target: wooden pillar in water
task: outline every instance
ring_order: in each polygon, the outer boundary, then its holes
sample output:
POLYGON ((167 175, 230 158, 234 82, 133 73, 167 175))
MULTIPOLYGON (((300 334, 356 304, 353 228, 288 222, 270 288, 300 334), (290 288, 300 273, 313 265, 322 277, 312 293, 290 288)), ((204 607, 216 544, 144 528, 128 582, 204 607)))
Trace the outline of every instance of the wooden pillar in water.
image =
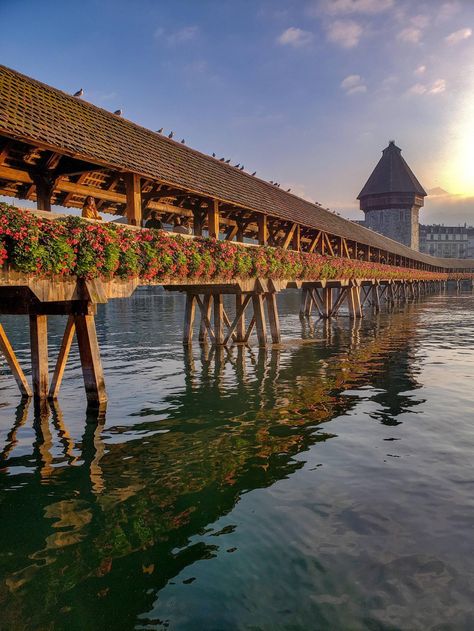
POLYGON ((183 344, 190 345, 192 341, 193 327, 195 315, 196 297, 193 293, 187 292, 186 297, 185 314, 184 323, 183 340, 183 344))
POLYGON ((68 318, 60 349, 59 354, 54 371, 50 389, 48 395, 49 399, 57 399, 67 361, 75 333, 75 323, 74 316, 70 315, 68 318))
POLYGON ((223 309, 222 294, 218 293, 213 295, 214 311, 214 327, 215 341, 216 345, 222 345, 224 341, 224 326, 223 309))
POLYGON ((380 303, 379 286, 376 284, 372 286, 371 291, 371 302, 374 309, 376 313, 380 312, 380 303))
POLYGON ((330 287, 324 287, 322 291, 322 305, 321 316, 326 319, 331 317, 332 310, 333 306, 333 289, 330 287))
POLYGON ((95 324, 95 320, 93 315, 76 315, 75 320, 76 331, 87 400, 90 405, 98 405, 106 402, 107 398, 102 366, 99 349, 95 324))
POLYGON ((30 334, 31 356, 33 390, 33 394, 36 399, 47 399, 49 390, 48 359, 47 320, 47 315, 30 315, 30 334))
POLYGON ((260 346, 266 346, 267 342, 266 331, 266 325, 264 308, 263 301, 263 294, 254 294, 252 297, 253 308, 258 340, 260 346))
POLYGON ((360 297, 360 286, 354 285, 348 288, 348 302, 349 314, 351 318, 358 318, 362 317, 362 313, 360 297))
MULTIPOLYGON (((243 312, 237 323, 235 331, 236 335, 236 342, 242 342, 244 341, 246 329, 245 328, 245 312, 243 312)), ((235 294, 235 301, 236 315, 241 310, 243 303, 244 299, 242 294, 235 294)))
POLYGON ((266 294, 266 298, 268 318, 270 326, 270 330, 273 343, 280 343, 281 339, 279 319, 277 307, 276 295, 275 292, 271 292, 266 294))

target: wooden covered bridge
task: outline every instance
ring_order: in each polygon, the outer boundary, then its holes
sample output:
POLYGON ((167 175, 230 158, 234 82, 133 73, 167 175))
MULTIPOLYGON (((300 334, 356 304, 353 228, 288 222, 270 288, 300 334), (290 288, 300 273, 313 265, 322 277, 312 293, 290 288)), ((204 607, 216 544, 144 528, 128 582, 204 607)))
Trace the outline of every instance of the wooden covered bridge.
MULTIPOLYGON (((303 279, 241 278, 206 283, 169 278, 161 285, 187 293, 184 342, 191 341, 195 308, 201 313, 200 340, 220 344, 247 342, 254 328, 261 346, 267 343, 267 318, 273 343, 280 340, 275 293, 288 287, 302 288, 302 313, 308 315, 313 308, 322 317, 334 316, 345 302, 352 317, 361 317, 364 302, 378 308, 382 294, 388 301, 415 296, 440 286, 447 276, 472 278, 474 261, 432 258, 347 220, 319 205, 302 199, 242 170, 42 83, 0 65, 0 195, 35 201, 40 214, 48 217, 52 205, 81 209, 87 196, 95 197, 99 211, 125 217, 135 231, 153 209, 166 224, 180 217, 192 221, 194 236, 237 242, 246 247, 266 246, 399 268, 397 279, 373 278, 363 273, 360 278, 303 279), (236 303, 233 318, 225 310, 222 295, 232 294, 236 303), (254 308, 247 324, 245 316, 248 305, 254 308)), ((0 274, 0 314, 29 314, 34 395, 39 398, 56 397, 74 333, 77 334, 88 400, 92 403, 107 400, 94 323, 95 305, 111 298, 129 296, 141 281, 64 278, 55 282, 6 268, 0 274), (50 386, 48 370, 47 317, 55 313, 69 316, 63 343, 50 386)), ((0 324, 0 344, 23 394, 30 395, 31 390, 0 324)))

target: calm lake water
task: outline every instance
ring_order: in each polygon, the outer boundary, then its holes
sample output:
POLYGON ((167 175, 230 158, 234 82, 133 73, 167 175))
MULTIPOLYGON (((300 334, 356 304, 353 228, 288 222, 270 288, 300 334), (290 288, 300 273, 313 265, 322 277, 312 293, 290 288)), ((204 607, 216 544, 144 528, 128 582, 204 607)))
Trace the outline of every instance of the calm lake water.
MULTIPOLYGON (((187 355, 180 342, 184 302, 182 296, 153 288, 138 290, 133 298, 99 307, 98 328, 110 400, 104 420, 87 416, 76 347, 66 372, 58 407, 39 411, 20 405, 17 389, 2 360, 0 372, 0 626, 1 630, 212 630, 459 630, 474 630, 474 469, 474 298, 472 294, 428 296, 420 303, 353 324, 344 316, 329 324, 299 322, 297 292, 279 296, 284 343, 277 349, 202 350, 197 343, 187 355)), ((1 318, 23 365, 28 366, 27 336, 23 318, 1 318)), ((65 320, 50 318, 50 345, 57 349, 65 320)))

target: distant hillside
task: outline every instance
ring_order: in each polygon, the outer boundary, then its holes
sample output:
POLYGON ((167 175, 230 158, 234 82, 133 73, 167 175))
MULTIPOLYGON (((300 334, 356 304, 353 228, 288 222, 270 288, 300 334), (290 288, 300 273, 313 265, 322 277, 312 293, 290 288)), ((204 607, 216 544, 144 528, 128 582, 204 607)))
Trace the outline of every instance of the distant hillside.
POLYGON ((430 189, 427 192, 428 196, 450 196, 451 194, 442 188, 440 187, 434 187, 436 188, 430 189))

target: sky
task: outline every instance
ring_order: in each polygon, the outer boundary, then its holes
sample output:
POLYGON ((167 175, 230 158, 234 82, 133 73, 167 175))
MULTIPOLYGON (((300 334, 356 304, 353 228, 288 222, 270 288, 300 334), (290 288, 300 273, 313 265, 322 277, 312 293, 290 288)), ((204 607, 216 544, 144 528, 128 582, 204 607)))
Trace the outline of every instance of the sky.
POLYGON ((421 217, 422 223, 474 224, 474 0, 133 0, 55 0, 0 0, 0 62, 69 93, 84 88, 84 99, 111 111, 122 108, 124 117, 153 130, 163 128, 199 151, 226 157, 265 178, 351 218, 362 218, 356 197, 380 157, 382 150, 392 138, 426 190, 439 187, 448 193, 427 198, 421 217))

